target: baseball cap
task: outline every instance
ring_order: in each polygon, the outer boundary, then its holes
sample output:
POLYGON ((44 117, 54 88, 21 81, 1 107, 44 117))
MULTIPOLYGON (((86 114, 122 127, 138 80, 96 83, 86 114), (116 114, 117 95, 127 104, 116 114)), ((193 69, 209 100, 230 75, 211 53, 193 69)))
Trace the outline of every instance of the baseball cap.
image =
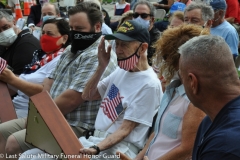
POLYGON ((138 41, 143 43, 145 42, 149 44, 150 40, 150 35, 148 29, 143 27, 140 23, 132 20, 127 20, 129 21, 126 21, 120 26, 116 32, 117 33, 105 35, 105 39, 108 40, 119 39, 123 41, 138 41))
POLYGON ((174 3, 171 7, 169 11, 171 12, 169 13, 174 13, 176 11, 182 11, 183 12, 185 10, 186 6, 184 3, 180 2, 174 2, 174 3))
POLYGON ((221 9, 226 10, 227 6, 226 1, 224 0, 211 0, 210 3, 210 4, 214 10, 221 9))

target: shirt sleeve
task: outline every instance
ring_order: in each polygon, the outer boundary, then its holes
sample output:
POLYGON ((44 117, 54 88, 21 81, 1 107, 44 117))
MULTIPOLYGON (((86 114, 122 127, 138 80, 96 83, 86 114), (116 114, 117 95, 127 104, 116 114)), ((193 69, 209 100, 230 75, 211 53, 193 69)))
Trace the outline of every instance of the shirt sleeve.
MULTIPOLYGON (((20 42, 18 45, 17 44, 14 50, 14 55, 12 59, 12 66, 11 66, 14 70, 14 74, 20 75, 22 73, 25 66, 26 65, 30 63, 31 63, 33 56, 34 51, 38 49, 40 49, 40 45, 39 41, 31 39, 29 39, 29 41, 20 42)), ((31 37, 34 38, 36 37, 31 37)), ((30 38, 29 36, 28 38, 30 38)))
POLYGON ((134 98, 133 96, 133 100, 129 105, 124 115, 124 119, 132 121, 143 124, 150 127, 152 126, 152 122, 155 112, 155 110, 159 107, 160 103, 161 96, 160 95, 161 92, 160 85, 158 86, 155 85, 155 87, 151 87, 141 90, 137 93, 136 94, 134 98), (156 96, 151 96, 154 95, 156 96))
POLYGON ((98 84, 97 88, 98 88, 99 93, 101 96, 103 98, 108 86, 109 86, 109 84, 111 81, 111 77, 114 77, 116 72, 117 73, 119 72, 117 70, 120 68, 117 69, 111 73, 109 74, 110 75, 100 81, 98 84))
MULTIPOLYGON (((97 68, 98 64, 98 59, 97 54, 89 54, 91 56, 88 56, 88 54, 83 55, 85 56, 82 56, 81 60, 79 61, 79 65, 75 73, 73 74, 72 79, 71 85, 69 86, 69 90, 70 89, 74 90, 78 92, 82 92, 86 84, 95 72, 97 68)), ((94 50, 95 52, 97 51, 95 50, 94 50)))
POLYGON ((238 46, 239 42, 238 33, 234 30, 233 32, 229 32, 229 33, 225 40, 227 44, 228 44, 233 55, 238 55, 238 46), (234 33, 235 31, 235 35, 234 33))
POLYGON ((124 10, 124 13, 130 10, 130 4, 127 4, 124 10))
POLYGON ((27 19, 27 23, 28 27, 29 27, 32 25, 30 24, 35 25, 34 19, 37 18, 35 16, 34 9, 32 6, 30 9, 30 13, 27 19))

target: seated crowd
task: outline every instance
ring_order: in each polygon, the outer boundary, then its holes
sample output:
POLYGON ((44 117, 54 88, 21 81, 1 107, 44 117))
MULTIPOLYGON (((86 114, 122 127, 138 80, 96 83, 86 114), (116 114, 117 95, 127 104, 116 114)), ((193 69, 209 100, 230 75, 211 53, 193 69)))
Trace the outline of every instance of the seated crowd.
MULTIPOLYGON (((228 13, 228 1, 222 0, 213 0, 208 3, 195 2, 183 0, 175 2, 171 0, 164 0, 159 3, 151 3, 145 0, 137 1, 129 12, 130 4, 122 0, 116 3, 115 13, 120 13, 124 16, 119 20, 115 32, 108 31, 108 25, 104 20, 106 16, 100 2, 96 0, 86 0, 78 4, 69 10, 67 20, 60 12, 57 6, 46 1, 39 0, 40 17, 29 16, 27 24, 29 28, 21 30, 16 27, 12 16, 0 10, 0 81, 6 82, 18 118, 0 124, 0 152, 4 155, 0 160, 11 159, 29 160, 44 159, 55 159, 48 154, 33 145, 26 142, 26 125, 29 108, 29 98, 46 90, 62 114, 83 147, 79 149, 79 155, 90 155, 92 160, 104 159, 143 160, 184 160, 188 159, 199 160, 221 159, 234 160, 240 159, 240 140, 236 137, 240 131, 240 83, 234 61, 238 54, 239 35, 236 29, 238 25, 238 17, 228 13), (155 26, 156 7, 165 9, 171 13, 165 31, 161 33, 155 26), (34 37, 30 30, 36 30, 35 26, 39 26, 41 30, 40 40, 34 37), (176 9, 173 13, 171 6, 182 2, 185 6, 183 11, 176 9), (11 71, 6 64, 12 67, 11 71), (41 157, 36 155, 46 155, 41 157), (127 5, 128 9, 124 9, 127 5)), ((44 141, 43 143, 51 145, 51 142, 44 141)), ((40 137, 32 135, 36 140, 40 137)), ((68 139, 68 134, 63 139, 68 139)))

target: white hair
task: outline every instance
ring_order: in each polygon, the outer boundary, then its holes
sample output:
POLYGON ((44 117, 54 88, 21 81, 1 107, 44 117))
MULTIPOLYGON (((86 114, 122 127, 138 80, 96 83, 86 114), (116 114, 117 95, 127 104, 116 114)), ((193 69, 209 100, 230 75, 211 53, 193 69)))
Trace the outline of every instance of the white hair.
POLYGON ((223 67, 227 68, 226 65, 230 65, 225 63, 229 63, 233 62, 233 57, 229 47, 223 38, 219 36, 206 35, 202 35, 202 36, 195 37, 191 39, 181 46, 179 48, 179 52, 181 55, 182 62, 190 66, 188 67, 193 67, 197 70, 202 71, 212 70, 214 72, 219 72, 223 67))
POLYGON ((209 20, 212 20, 214 17, 214 12, 213 8, 209 5, 208 4, 199 2, 200 3, 192 2, 185 8, 184 13, 185 14, 187 12, 191 11, 195 9, 201 9, 202 18, 205 22, 209 20))

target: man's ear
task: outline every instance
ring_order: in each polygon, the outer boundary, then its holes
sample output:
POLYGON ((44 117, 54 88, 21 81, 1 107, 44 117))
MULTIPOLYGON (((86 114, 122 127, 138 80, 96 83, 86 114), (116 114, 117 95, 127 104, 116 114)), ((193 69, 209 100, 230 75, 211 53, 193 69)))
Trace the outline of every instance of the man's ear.
POLYGON ((67 36, 69 35, 63 35, 63 43, 64 45, 67 41, 69 37, 67 36))
POLYGON ((149 31, 151 29, 154 24, 155 20, 155 18, 153 17, 150 18, 150 22, 149 31))
POLYGON ((196 76, 192 73, 188 73, 189 83, 190 81, 190 86, 192 90, 192 93, 196 95, 197 94, 199 89, 197 88, 199 87, 198 84, 198 80, 196 76))
POLYGON ((139 49, 139 54, 140 56, 144 54, 145 54, 145 53, 148 48, 148 43, 142 43, 139 49))
POLYGON ((207 23, 206 27, 210 29, 212 25, 213 21, 214 20, 208 20, 207 23))
POLYGON ((151 23, 154 23, 155 19, 154 17, 151 17, 150 21, 151 19, 151 23))
POLYGON ((102 25, 99 21, 97 24, 95 24, 94 28, 95 26, 95 32, 101 32, 102 25))

